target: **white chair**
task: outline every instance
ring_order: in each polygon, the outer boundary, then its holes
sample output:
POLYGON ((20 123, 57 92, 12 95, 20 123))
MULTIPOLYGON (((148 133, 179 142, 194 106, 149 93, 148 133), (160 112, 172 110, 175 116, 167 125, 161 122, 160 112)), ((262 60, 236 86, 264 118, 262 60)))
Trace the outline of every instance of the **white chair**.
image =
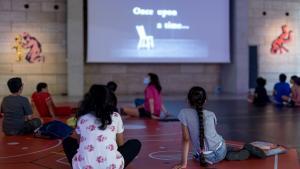
POLYGON ((146 49, 148 50, 154 48, 154 40, 153 36, 146 35, 145 29, 143 25, 137 25, 136 28, 139 38, 139 43, 138 41, 137 49, 146 49))

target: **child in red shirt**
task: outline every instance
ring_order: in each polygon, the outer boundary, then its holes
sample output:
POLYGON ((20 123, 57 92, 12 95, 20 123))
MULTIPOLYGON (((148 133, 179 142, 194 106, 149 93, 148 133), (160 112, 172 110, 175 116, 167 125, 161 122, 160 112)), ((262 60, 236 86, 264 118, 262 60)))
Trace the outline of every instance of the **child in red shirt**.
POLYGON ((56 118, 56 116, 68 116, 74 113, 73 109, 70 107, 59 107, 55 106, 55 105, 48 90, 47 84, 43 82, 40 83, 39 82, 36 88, 38 90, 32 94, 31 98, 33 106, 37 111, 41 117, 49 117, 56 118))

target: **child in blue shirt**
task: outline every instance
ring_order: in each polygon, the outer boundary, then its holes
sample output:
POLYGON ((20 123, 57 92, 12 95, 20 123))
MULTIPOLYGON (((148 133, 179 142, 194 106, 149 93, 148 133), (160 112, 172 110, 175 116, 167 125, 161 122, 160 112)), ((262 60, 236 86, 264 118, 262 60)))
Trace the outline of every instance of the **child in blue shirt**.
POLYGON ((275 103, 281 105, 283 105, 284 101, 284 99, 282 98, 288 97, 290 96, 291 90, 290 86, 286 81, 287 76, 283 73, 279 75, 279 81, 281 82, 276 83, 274 87, 273 94, 275 103))

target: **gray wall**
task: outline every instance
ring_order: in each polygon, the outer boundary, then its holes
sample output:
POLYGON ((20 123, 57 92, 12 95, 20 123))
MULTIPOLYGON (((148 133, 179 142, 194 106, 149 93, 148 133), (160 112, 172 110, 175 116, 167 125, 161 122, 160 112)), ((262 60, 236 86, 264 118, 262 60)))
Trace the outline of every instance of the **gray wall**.
POLYGON ((223 65, 221 69, 221 78, 223 92, 239 94, 244 94, 248 91, 249 87, 249 68, 248 45, 248 0, 232 0, 233 4, 232 37, 231 42, 232 40, 232 53, 231 57, 232 57, 231 63, 227 65, 223 65))
POLYGON ((299 49, 300 41, 300 12, 300 0, 249 0, 249 26, 248 43, 252 45, 258 45, 258 57, 259 75, 265 77, 267 80, 267 88, 270 92, 273 88, 273 85, 278 81, 278 77, 279 73, 286 73, 289 77, 294 74, 300 76, 300 66, 299 68, 300 60, 300 47, 299 49), (283 45, 290 51, 288 52, 284 52, 281 54, 271 54, 270 50, 272 42, 282 33, 281 26, 287 24, 289 29, 293 31, 292 41, 283 45), (265 10, 266 14, 264 17, 261 13, 265 10), (289 16, 286 16, 286 12, 289 12, 289 16))
POLYGON ((66 78, 67 74, 66 67, 67 67, 66 60, 66 21, 65 17, 66 11, 66 0, 61 0, 57 1, 49 0, 0 0, 0 95, 7 95, 9 92, 6 83, 8 79, 14 76, 18 76, 22 78, 24 83, 24 95, 30 95, 34 91, 37 83, 43 81, 48 83, 51 93, 56 94, 67 93, 67 88, 66 86, 67 82, 66 78), (16 60, 16 52, 12 47, 14 44, 14 40, 17 35, 26 32, 38 39, 42 46, 43 55, 46 57, 45 63, 39 63, 31 64, 26 61, 18 62, 16 60), (24 5, 29 3, 29 8, 25 10, 24 5), (53 5, 59 5, 59 9, 55 10, 53 5))
POLYGON ((11 76, 21 76, 24 80, 25 86, 24 94, 31 94, 37 82, 42 81, 47 82, 52 93, 59 94, 67 92, 72 96, 81 96, 86 89, 93 83, 105 83, 110 80, 116 81, 119 85, 119 94, 142 94, 144 86, 141 81, 147 72, 154 72, 160 75, 165 94, 184 93, 193 85, 201 85, 211 92, 220 85, 224 92, 237 93, 244 93, 248 91, 248 45, 257 45, 259 58, 259 75, 268 79, 267 89, 271 90, 273 85, 276 81, 280 72, 288 73, 286 75, 300 74, 299 62, 300 48, 296 48, 299 44, 300 19, 299 15, 300 5, 300 0, 234 0, 233 43, 232 60, 231 64, 114 64, 84 64, 83 49, 83 21, 82 0, 69 0, 67 4, 65 0, 0 0, 0 95, 8 94, 6 82, 11 76), (42 43, 46 63, 29 64, 25 62, 19 63, 15 61, 15 52, 11 47, 16 35, 25 31, 30 33, 42 43), (281 27, 286 23, 294 33, 293 41, 285 45, 290 52, 279 55, 272 55, 270 51, 271 43, 281 32, 281 27), (59 11, 53 8, 56 3, 60 6, 59 11), (24 4, 29 4, 29 9, 24 9, 24 4), (263 16, 261 11, 266 11, 267 15, 263 16), (291 14, 285 17, 286 12, 291 14))
POLYGON ((84 63, 83 40, 83 32, 84 28, 83 21, 83 0, 69 0, 67 4, 68 4, 67 19, 67 23, 68 41, 67 39, 68 47, 67 51, 68 61, 67 69, 68 75, 68 79, 67 77, 68 85, 68 92, 69 96, 82 96, 84 91, 84 63))
POLYGON ((185 94, 189 88, 195 85, 200 85, 206 88, 211 93, 219 84, 220 65, 202 64, 89 64, 85 66, 85 88, 87 89, 91 84, 96 83, 106 83, 111 80, 116 81, 119 86, 117 93, 122 94, 142 94, 144 89, 143 79, 147 74, 149 72, 153 72, 158 74, 162 85, 164 94, 185 94))

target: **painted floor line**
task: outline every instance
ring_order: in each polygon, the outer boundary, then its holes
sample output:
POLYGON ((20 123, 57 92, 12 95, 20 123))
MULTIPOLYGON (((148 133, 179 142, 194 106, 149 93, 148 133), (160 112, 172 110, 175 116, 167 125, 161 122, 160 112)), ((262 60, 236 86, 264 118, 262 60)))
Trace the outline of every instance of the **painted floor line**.
POLYGON ((41 150, 28 153, 21 154, 10 156, 0 157, 0 159, 4 159, 11 158, 21 157, 25 156, 39 153, 50 150, 51 149, 55 148, 61 145, 62 141, 60 140, 57 141, 59 142, 55 145, 51 147, 41 150))
POLYGON ((62 161, 68 158, 65 157, 63 157, 57 160, 56 161, 56 162, 64 165, 69 165, 67 166, 71 165, 67 162, 62 161))
POLYGON ((279 158, 277 154, 275 155, 274 164, 274 169, 278 169, 278 158, 279 158))

